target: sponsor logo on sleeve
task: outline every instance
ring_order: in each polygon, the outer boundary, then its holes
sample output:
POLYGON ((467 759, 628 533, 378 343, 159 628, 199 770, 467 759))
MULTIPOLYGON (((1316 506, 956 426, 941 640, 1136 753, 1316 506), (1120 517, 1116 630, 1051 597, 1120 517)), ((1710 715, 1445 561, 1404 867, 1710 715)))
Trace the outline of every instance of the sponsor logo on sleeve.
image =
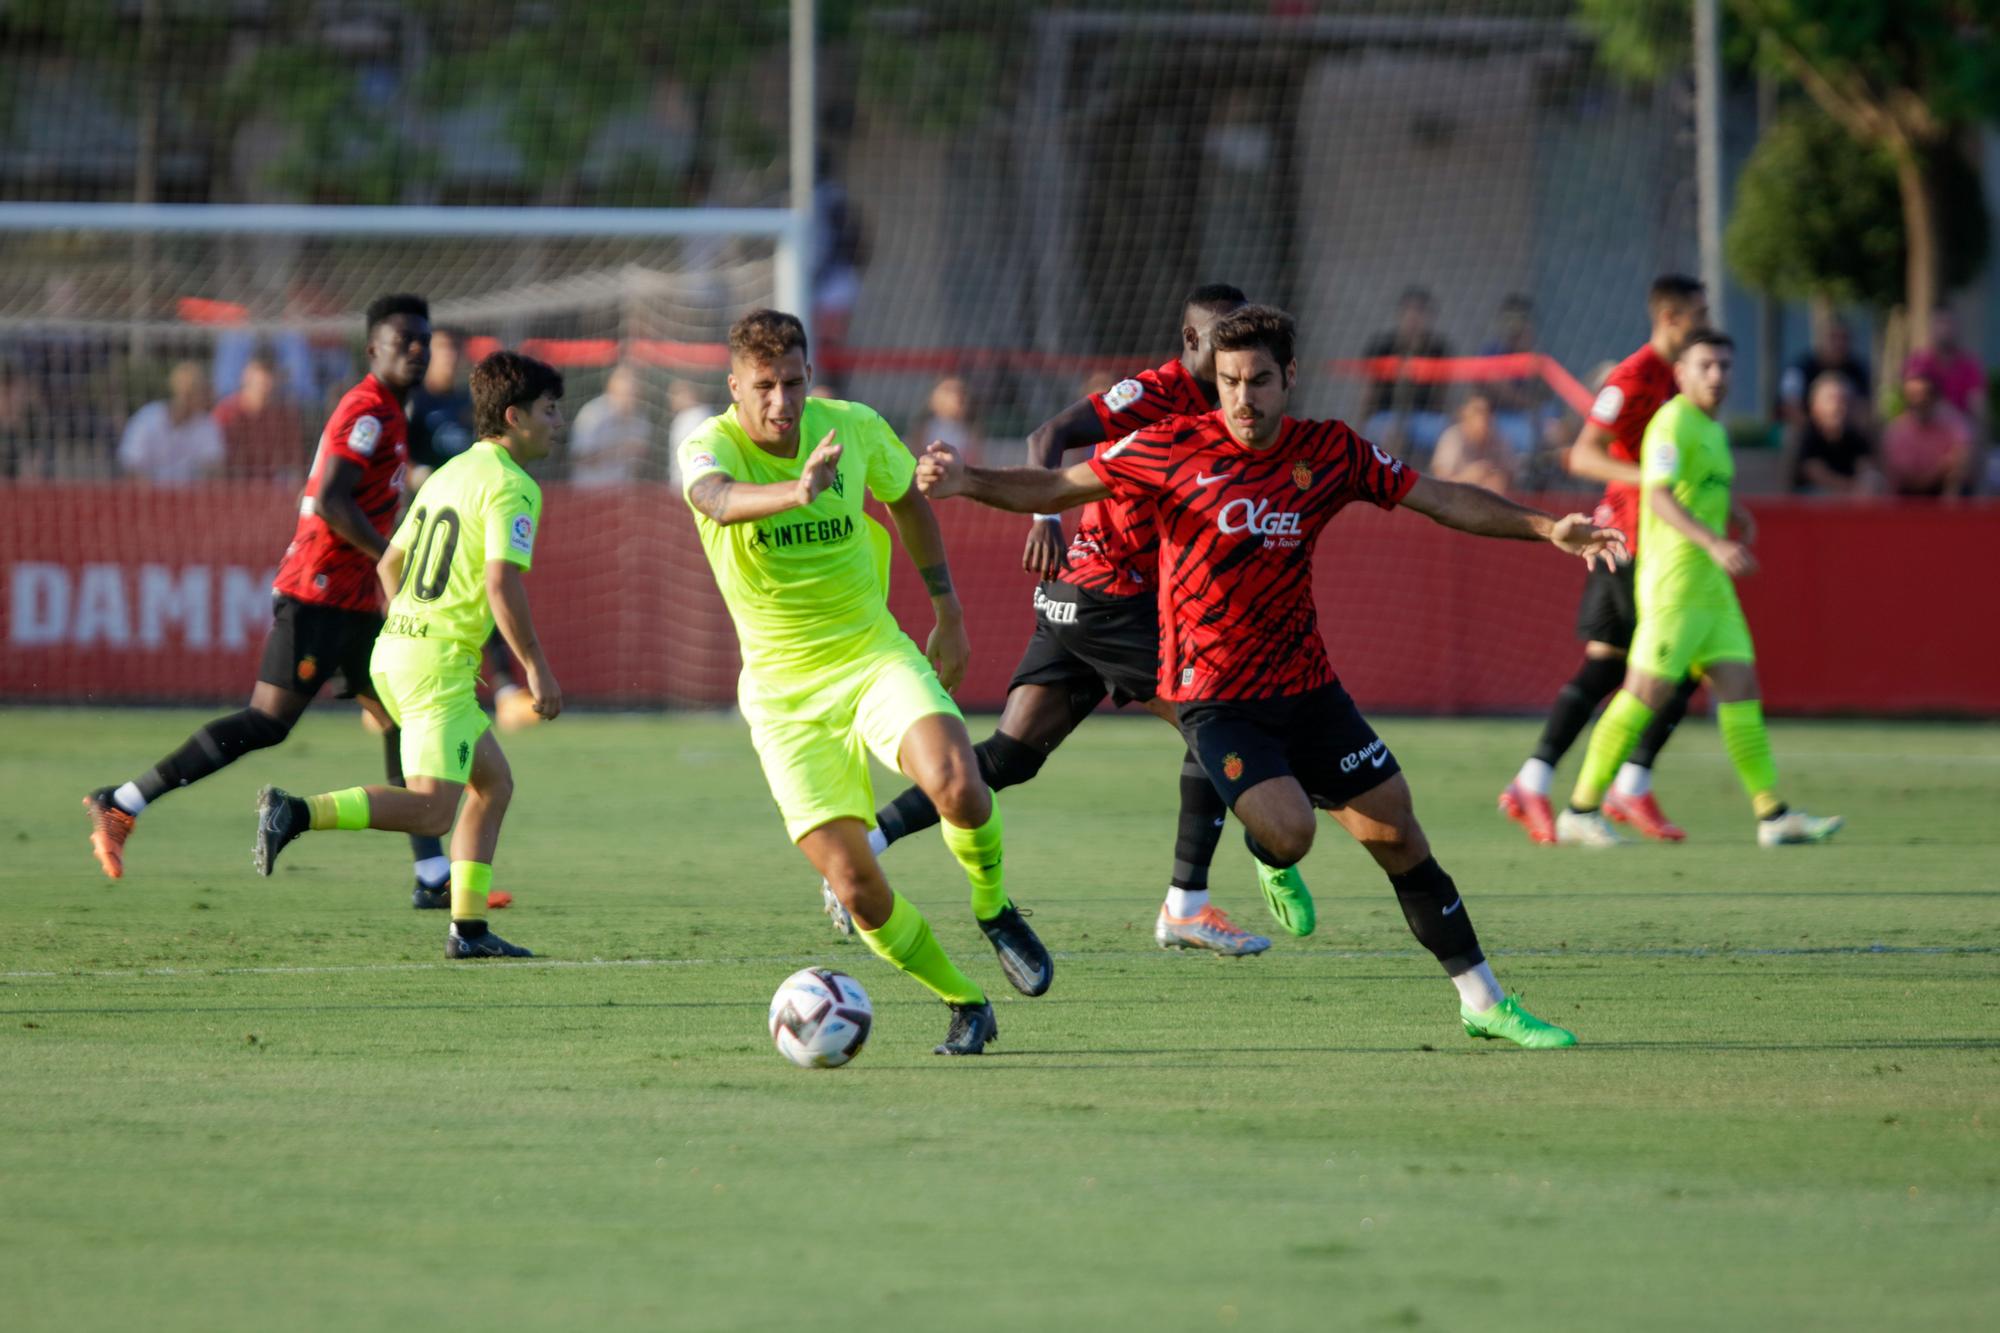
MULTIPOLYGON (((1383 466, 1394 472, 1400 473, 1402 464, 1400 460, 1387 453, 1380 445, 1371 443, 1370 447, 1376 460, 1383 466)), ((1300 484, 1302 490, 1309 484, 1310 477, 1308 473, 1308 481, 1300 484)))
POLYGON ((1591 409, 1591 418, 1600 424, 1608 426, 1615 424, 1623 408, 1625 400, 1624 390, 1614 385, 1607 385, 1600 392, 1591 409))
POLYGON ((375 417, 364 415, 357 419, 350 431, 347 444, 352 451, 366 457, 371 457, 381 437, 382 425, 381 421, 375 417))
POLYGON ((1130 447, 1136 438, 1136 431, 1123 438, 1102 453, 1101 457, 1106 461, 1113 460, 1130 447))
POLYGON ((1103 395, 1103 401, 1107 410, 1113 413, 1122 412, 1142 399, 1145 392, 1143 384, 1138 379, 1126 379, 1115 385, 1103 395))
POLYGON ((515 517, 512 523, 509 543, 512 550, 525 554, 531 553, 534 539, 534 521, 531 516, 523 514, 515 517))
POLYGON ((1671 475, 1677 470, 1678 464, 1677 446, 1669 440, 1662 439, 1647 447, 1646 471, 1671 475))

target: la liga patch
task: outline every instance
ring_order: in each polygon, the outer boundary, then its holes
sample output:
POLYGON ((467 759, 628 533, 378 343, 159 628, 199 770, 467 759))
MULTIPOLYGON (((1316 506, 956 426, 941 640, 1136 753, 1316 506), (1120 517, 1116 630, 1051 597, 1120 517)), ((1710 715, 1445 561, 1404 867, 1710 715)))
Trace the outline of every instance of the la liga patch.
POLYGON ((1123 411, 1139 401, 1144 395, 1144 386, 1138 379, 1126 379, 1115 385, 1103 395, 1103 401, 1108 411, 1114 413, 1123 411))
POLYGON ((523 514, 515 517, 511 525, 510 538, 510 549, 523 554, 530 554, 532 550, 535 524, 531 516, 523 514))
POLYGON ((352 451, 366 457, 371 457, 381 436, 382 424, 380 420, 371 416, 362 416, 354 424, 349 433, 347 444, 352 451))

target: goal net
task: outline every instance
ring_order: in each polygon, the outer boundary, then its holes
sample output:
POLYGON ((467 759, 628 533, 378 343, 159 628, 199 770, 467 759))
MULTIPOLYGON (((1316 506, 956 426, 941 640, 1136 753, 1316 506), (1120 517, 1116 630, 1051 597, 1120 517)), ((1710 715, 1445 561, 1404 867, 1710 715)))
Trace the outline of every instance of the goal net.
MULTIPOLYGON (((780 245, 769 231, 489 227, 528 200, 626 212, 666 201, 685 217, 786 204, 788 5, 688 0, 667 33, 618 4, 508 6, 509 24, 465 24, 461 6, 278 5, 216 21, 217 7, 167 5, 156 124, 92 89, 131 72, 140 34, 0 13, 0 64, 17 73, 12 156, 0 153, 0 200, 125 199, 146 170, 154 197, 192 203, 282 197, 483 216, 482 234, 219 226, 94 230, 80 218, 0 229, 0 501, 9 649, 0 696, 79 697, 112 688, 182 699, 238 693, 256 649, 255 589, 289 535, 293 486, 333 396, 359 376, 360 310, 383 291, 418 290, 471 354, 518 345, 562 367, 572 413, 614 388, 645 439, 628 463, 572 448, 548 470, 547 567, 569 691, 584 704, 727 701, 736 659, 667 466, 677 431, 726 402, 721 336, 743 309, 781 300, 780 245), (190 361, 211 398, 240 392, 247 364, 268 359, 297 418, 294 449, 233 457, 193 489, 132 480, 117 459, 125 425, 190 361), (484 95, 475 72, 515 70, 526 110, 484 95), (297 145, 325 149, 302 180, 297 145)), ((1657 47, 1664 75, 1640 86, 1610 75, 1590 5, 1551 0, 1226 4, 888 4, 818 5, 815 183, 803 305, 821 384, 878 408, 912 445, 947 437, 994 463, 1021 462, 1028 431, 1075 398, 1176 354, 1179 298, 1197 283, 1229 282, 1298 316, 1302 337, 1295 413, 1340 416, 1425 468, 1459 417, 1490 421, 1498 483, 1518 492, 1568 487, 1559 461, 1597 370, 1644 340, 1644 287, 1659 272, 1696 268, 1692 97, 1676 6, 1652 4, 1618 39, 1657 47)), ((1568 669, 1578 572, 1545 551, 1478 546, 1400 516, 1348 514, 1322 543, 1321 608, 1338 665, 1366 705, 1423 710, 1536 708, 1568 669)), ((1020 520, 954 503, 944 514, 978 652, 966 702, 997 704, 1030 623, 1020 520)), ((924 598, 905 576, 891 602, 920 627, 924 598)))

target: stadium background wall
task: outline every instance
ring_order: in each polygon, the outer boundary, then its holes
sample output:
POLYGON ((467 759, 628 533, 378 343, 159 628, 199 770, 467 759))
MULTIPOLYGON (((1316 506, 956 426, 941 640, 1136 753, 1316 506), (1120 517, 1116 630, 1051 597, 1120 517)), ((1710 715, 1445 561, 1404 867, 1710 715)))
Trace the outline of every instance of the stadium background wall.
MULTIPOLYGON (((179 490, 78 483, 0 491, 0 699, 9 702, 205 702, 246 696, 269 615, 268 580, 293 526, 290 497, 262 484, 222 484, 179 490)), ((2000 601, 1991 560, 2000 547, 2000 510, 1990 506, 1830 505, 1770 499, 1758 501, 1760 574, 1742 584, 1770 707, 1788 713, 1950 714, 2000 716, 2000 601)), ((1538 712, 1575 665, 1571 626, 1583 569, 1542 547, 1476 541, 1417 520, 1356 507, 1331 528, 1318 553, 1321 620, 1337 670, 1363 707, 1384 713, 1538 712)), ((663 485, 609 492, 548 487, 546 530, 529 585, 538 623, 569 701, 596 706, 717 706, 732 702, 737 662, 734 639, 681 500, 663 485)), ((1029 630, 1032 581, 1019 567, 1025 519, 954 503, 941 508, 974 643, 975 664, 958 697, 970 708, 997 707, 1029 630)), ((927 600, 905 564, 892 583, 891 605, 920 639, 929 627, 927 600)), ((1583 497, 1541 497, 1549 508, 1583 508, 1583 497)))

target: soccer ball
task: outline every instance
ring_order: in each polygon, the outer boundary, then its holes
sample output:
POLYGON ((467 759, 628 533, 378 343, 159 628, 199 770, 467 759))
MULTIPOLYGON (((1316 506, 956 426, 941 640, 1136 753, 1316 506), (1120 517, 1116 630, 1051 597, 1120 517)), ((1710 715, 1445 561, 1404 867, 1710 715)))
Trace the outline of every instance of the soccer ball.
POLYGON ((824 968, 807 968, 793 974, 782 983, 772 998, 769 1013, 769 1030, 779 1053, 796 1065, 806 1068, 832 1068, 846 1064, 860 1052, 872 1027, 872 1005, 862 986, 849 975, 824 968))

